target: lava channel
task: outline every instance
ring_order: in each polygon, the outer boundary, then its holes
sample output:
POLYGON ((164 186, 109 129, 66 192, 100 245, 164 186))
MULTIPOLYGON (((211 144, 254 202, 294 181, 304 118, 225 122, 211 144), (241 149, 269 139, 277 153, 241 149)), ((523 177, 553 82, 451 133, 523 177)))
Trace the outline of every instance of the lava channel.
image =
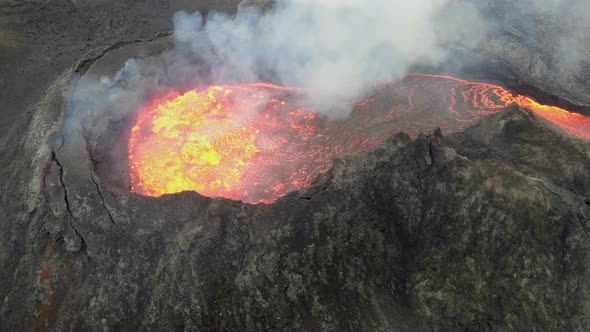
POLYGON ((467 81, 441 75, 411 74, 398 84, 376 84, 376 92, 371 96, 355 102, 353 114, 345 120, 326 121, 301 103, 305 94, 304 90, 265 83, 213 86, 200 91, 194 90, 181 94, 174 92, 161 99, 155 99, 139 113, 128 143, 131 192, 156 197, 166 194, 192 190, 209 197, 221 197, 252 203, 269 203, 291 192, 309 185, 319 174, 330 170, 333 158, 369 149, 377 146, 394 133, 404 131, 412 137, 439 127, 447 134, 462 130, 474 124, 484 116, 496 113, 515 103, 558 125, 572 136, 583 139, 590 139, 590 118, 557 107, 542 105, 525 96, 515 95, 502 87, 491 84, 467 81))

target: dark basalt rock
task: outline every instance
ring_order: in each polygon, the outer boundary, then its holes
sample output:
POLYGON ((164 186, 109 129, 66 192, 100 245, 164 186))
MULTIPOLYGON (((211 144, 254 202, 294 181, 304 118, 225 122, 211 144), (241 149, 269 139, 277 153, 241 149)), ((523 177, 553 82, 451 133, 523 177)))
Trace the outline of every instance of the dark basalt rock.
POLYGON ((5 330, 325 330, 484 330, 513 329, 588 330, 588 228, 590 216, 590 143, 568 138, 525 110, 512 107, 463 132, 445 137, 438 131, 412 140, 405 134, 397 134, 376 149, 336 160, 332 170, 300 193, 294 193, 271 204, 250 205, 223 199, 210 199, 191 192, 153 198, 111 191, 94 172, 85 135, 74 126, 53 139, 53 147, 44 140, 62 127, 67 75, 48 92, 21 138, 12 140, 2 159, 2 185, 0 249, 0 329, 5 330))
POLYGON ((243 12, 245 10, 249 8, 252 9, 256 10, 263 13, 272 10, 273 7, 277 5, 277 0, 243 0, 239 3, 237 13, 243 12))

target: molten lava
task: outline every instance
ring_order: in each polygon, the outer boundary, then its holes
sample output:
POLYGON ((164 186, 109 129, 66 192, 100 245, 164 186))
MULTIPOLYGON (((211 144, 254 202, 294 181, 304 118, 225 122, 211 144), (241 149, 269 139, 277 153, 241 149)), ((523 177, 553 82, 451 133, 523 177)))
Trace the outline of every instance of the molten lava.
POLYGON ((324 140, 317 132, 318 117, 314 114, 294 107, 288 101, 299 89, 282 87, 266 83, 233 86, 214 86, 202 91, 190 91, 182 95, 173 93, 160 100, 156 100, 140 114, 130 136, 129 145, 130 179, 132 191, 151 196, 190 190, 209 196, 219 196, 251 202, 264 202, 271 201, 295 189, 300 188, 310 181, 309 177, 319 172, 310 167, 319 167, 313 162, 318 152, 300 148, 316 141, 324 140))
POLYGON ((439 75, 413 74, 397 84, 380 84, 372 96, 356 102, 351 116, 346 120, 328 121, 317 116, 312 109, 303 107, 304 90, 265 83, 213 86, 201 91, 190 91, 183 94, 172 93, 161 99, 156 99, 139 114, 129 139, 130 191, 150 196, 193 190, 207 196, 228 198, 252 203, 271 202, 288 193, 309 185, 313 179, 330 168, 333 158, 375 147, 395 132, 403 131, 412 136, 440 127, 447 134, 465 129, 475 123, 483 116, 499 112, 508 105, 515 103, 556 124, 575 137, 590 140, 590 118, 555 107, 542 105, 527 97, 513 94, 500 86, 463 80, 439 75))

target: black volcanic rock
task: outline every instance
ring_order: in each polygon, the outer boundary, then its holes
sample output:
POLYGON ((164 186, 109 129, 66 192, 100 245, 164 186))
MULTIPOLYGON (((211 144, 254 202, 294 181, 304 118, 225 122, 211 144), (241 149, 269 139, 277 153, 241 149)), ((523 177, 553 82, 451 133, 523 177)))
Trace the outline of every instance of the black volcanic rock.
POLYGON ((588 330, 588 310, 584 303, 588 289, 588 224, 590 216, 590 143, 568 138, 525 110, 512 107, 463 132, 444 137, 439 131, 410 140, 405 134, 397 134, 376 149, 336 160, 332 170, 311 187, 270 204, 249 205, 223 199, 211 199, 189 192, 153 198, 111 191, 94 172, 87 137, 75 126, 62 131, 63 138, 53 135, 53 146, 47 146, 47 137, 62 128, 67 75, 48 92, 28 126, 4 149, 1 170, 2 184, 0 250, 0 329, 5 330, 302 330, 494 330, 513 329, 588 330))

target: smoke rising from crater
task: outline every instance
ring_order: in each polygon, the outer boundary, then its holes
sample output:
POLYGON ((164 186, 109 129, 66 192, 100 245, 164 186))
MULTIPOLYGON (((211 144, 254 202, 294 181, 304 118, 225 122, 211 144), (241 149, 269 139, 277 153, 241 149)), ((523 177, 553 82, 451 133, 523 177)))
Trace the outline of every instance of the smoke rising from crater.
MULTIPOLYGON (((347 116, 351 108, 349 102, 368 95, 377 79, 393 81, 401 78, 415 65, 436 65, 447 61, 452 49, 483 50, 494 55, 496 47, 500 58, 506 55, 524 71, 541 73, 534 79, 547 79, 543 74, 559 77, 559 82, 570 82, 574 88, 579 86, 578 78, 590 76, 590 4, 583 0, 522 0, 517 2, 501 0, 491 2, 446 0, 401 1, 397 0, 281 0, 265 13, 252 8, 243 8, 234 16, 211 12, 206 18, 199 13, 177 12, 173 18, 175 49, 158 60, 134 59, 112 80, 119 81, 123 77, 131 78, 138 75, 145 78, 121 85, 101 84, 107 95, 131 93, 132 97, 123 100, 139 100, 144 92, 172 89, 182 90, 214 84, 266 81, 306 88, 310 99, 319 113, 334 117, 347 116), (500 35, 513 35, 512 43, 494 43, 493 38, 500 35), (538 45, 539 52, 529 54, 524 51, 524 45, 538 45)), ((92 100, 97 99, 95 90, 86 86, 76 87, 78 98, 92 100)))
POLYGON ((254 8, 246 8, 233 17, 217 13, 210 14, 206 19, 199 13, 178 12, 174 17, 175 37, 177 44, 177 73, 187 73, 190 55, 196 55, 210 67, 213 81, 223 83, 239 81, 248 82, 272 80, 277 83, 307 88, 310 98, 320 112, 336 117, 346 115, 349 110, 343 103, 363 96, 368 93, 375 80, 385 79, 394 80, 403 77, 412 65, 435 65, 444 61, 448 54, 447 49, 457 41, 476 43, 484 36, 486 30, 475 8, 466 3, 447 0, 424 0, 420 1, 382 0, 367 1, 355 0, 287 0, 279 2, 268 12, 263 15, 254 8))

